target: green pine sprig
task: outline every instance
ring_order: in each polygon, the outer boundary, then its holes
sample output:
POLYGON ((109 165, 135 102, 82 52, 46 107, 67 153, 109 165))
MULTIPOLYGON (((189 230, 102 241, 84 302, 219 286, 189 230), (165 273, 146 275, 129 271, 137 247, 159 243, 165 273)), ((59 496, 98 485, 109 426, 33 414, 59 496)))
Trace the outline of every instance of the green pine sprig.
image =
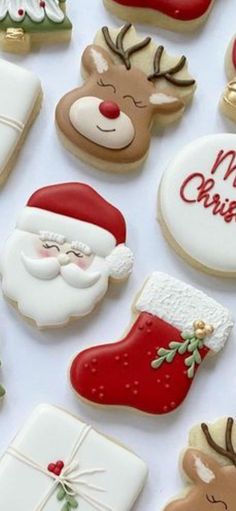
POLYGON ((65 490, 61 484, 59 484, 58 492, 57 493, 57 497, 58 501, 62 502, 65 501, 63 504, 63 506, 61 509, 61 511, 70 511, 74 509, 78 508, 78 503, 75 497, 67 494, 65 490))

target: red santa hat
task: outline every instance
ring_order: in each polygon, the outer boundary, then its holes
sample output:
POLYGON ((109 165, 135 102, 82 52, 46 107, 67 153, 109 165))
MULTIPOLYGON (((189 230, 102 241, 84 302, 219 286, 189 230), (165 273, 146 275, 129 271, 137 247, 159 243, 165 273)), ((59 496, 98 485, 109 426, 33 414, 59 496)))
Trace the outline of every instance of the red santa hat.
POLYGON ((109 268, 110 276, 114 278, 121 279, 125 278, 132 271, 133 263, 133 256, 130 250, 124 246, 126 239, 126 225, 125 220, 120 211, 104 199, 94 189, 87 185, 80 183, 63 183, 42 188, 35 192, 30 198, 17 223, 17 228, 38 235, 43 232, 51 233, 60 239, 69 242, 81 242, 89 247, 90 251, 101 257, 106 258, 109 268))

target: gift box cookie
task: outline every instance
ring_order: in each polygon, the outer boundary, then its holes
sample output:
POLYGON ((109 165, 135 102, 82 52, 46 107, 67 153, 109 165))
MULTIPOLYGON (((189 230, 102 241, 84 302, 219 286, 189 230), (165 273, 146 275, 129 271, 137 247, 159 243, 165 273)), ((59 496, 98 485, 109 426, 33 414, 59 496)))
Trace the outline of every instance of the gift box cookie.
POLYGON ((1 78, 0 83, 0 186, 5 181, 11 171, 17 156, 21 148, 27 134, 32 124, 40 110, 42 101, 42 90, 40 81, 35 74, 21 67, 17 66, 0 58, 0 74, 1 78))
POLYGON ((26 53, 30 51, 32 45, 38 45, 42 43, 50 43, 67 42, 71 36, 72 25, 66 14, 66 0, 1 0, 0 5, 0 47, 5 51, 16 53, 26 53))
POLYGON ((131 509, 143 486, 147 475, 147 469, 145 463, 133 453, 114 441, 99 433, 73 416, 58 408, 48 405, 41 405, 35 409, 28 421, 9 447, 3 456, 0 463, 0 509, 7 511, 70 511, 77 508, 81 511, 127 511, 131 509))

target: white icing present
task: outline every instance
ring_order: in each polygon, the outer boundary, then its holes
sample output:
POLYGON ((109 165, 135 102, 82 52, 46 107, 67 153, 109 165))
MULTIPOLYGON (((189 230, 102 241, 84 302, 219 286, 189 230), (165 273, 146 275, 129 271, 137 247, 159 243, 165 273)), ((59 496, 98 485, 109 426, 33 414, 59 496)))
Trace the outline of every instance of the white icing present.
POLYGON ((8 62, 4 60, 0 59, 0 145, 0 176, 5 168, 21 136, 25 126, 29 120, 35 103, 41 92, 41 87, 39 79, 31 72, 25 69, 8 62))
POLYGON ((49 405, 40 405, 33 413, 2 458, 0 464, 0 509, 7 511, 61 511, 65 502, 57 498, 58 489, 64 486, 70 492, 76 500, 80 511, 126 511, 130 510, 144 483, 148 471, 143 461, 130 451, 104 436, 71 415, 60 409, 49 405), (48 465, 60 460, 65 464, 60 475, 56 476, 48 470, 48 465))

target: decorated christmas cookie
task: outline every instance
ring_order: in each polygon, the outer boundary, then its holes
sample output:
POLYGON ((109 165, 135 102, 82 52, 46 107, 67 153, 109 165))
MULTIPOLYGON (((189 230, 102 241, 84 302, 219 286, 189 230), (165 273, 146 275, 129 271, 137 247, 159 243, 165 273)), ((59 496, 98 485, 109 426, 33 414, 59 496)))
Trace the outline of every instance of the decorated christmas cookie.
POLYGON ((154 121, 160 124, 171 123, 183 114, 186 104, 192 97, 196 87, 195 82, 188 73, 186 57, 172 57, 167 54, 163 46, 156 46, 149 37, 141 38, 137 36, 134 27, 128 24, 117 30, 104 27, 97 34, 94 44, 86 48, 82 57, 82 66, 86 80, 84 85, 66 94, 60 101, 56 110, 56 123, 60 137, 66 148, 83 160, 101 169, 122 172, 131 170, 141 165, 148 153, 151 140, 151 128, 154 121))
POLYGON ((123 19, 133 22, 147 23, 171 30, 178 31, 190 31, 196 29, 204 23, 208 16, 214 4, 214 0, 131 0, 104 0, 104 5, 114 14, 123 19))
POLYGON ((38 45, 42 43, 56 43, 69 41, 71 35, 72 25, 66 15, 66 0, 1 0, 0 5, 0 47, 6 51, 16 53, 25 53, 30 51, 32 45, 38 45))
POLYGON ((73 387, 80 397, 95 404, 104 405, 114 405, 130 407, 151 414, 166 414, 176 409, 184 400, 190 388, 196 373, 201 363, 210 353, 216 354, 223 348, 232 328, 232 323, 229 312, 214 300, 198 290, 165 274, 156 272, 151 275, 145 283, 133 306, 134 317, 131 328, 121 341, 115 342, 94 347, 80 352, 73 362, 70 371, 70 378, 73 387))
POLYGON ((132 452, 112 439, 106 437, 75 417, 58 408, 47 405, 41 405, 35 409, 23 428, 10 445, 0 460, 0 509, 7 511, 72 511, 76 509, 83 511, 130 511, 143 487, 147 476, 147 468, 144 462, 132 452))
POLYGON ((11 171, 26 136, 32 124, 40 110, 42 99, 42 91, 40 81, 32 72, 1 59, 0 60, 0 186, 5 181, 11 171))
POLYGON ((226 72, 229 82, 221 98, 220 105, 221 110, 223 113, 225 115, 233 121, 236 122, 236 37, 234 36, 230 43, 230 44, 227 50, 225 61, 226 72))
POLYGON ((191 511, 195 510, 204 511, 230 511, 235 509, 236 503, 235 485, 236 481, 236 424, 234 418, 223 418, 208 426, 205 422, 191 430, 189 438, 189 445, 187 449, 181 457, 181 465, 184 477, 188 482, 188 486, 182 494, 165 507, 164 511, 191 511))
POLYGON ((121 281, 130 275, 133 264, 133 255, 125 245, 126 237, 126 225, 123 215, 89 186, 79 183, 68 183, 49 186, 38 190, 32 195, 17 222, 16 229, 9 238, 1 254, 0 269, 2 276, 2 286, 5 297, 14 302, 22 314, 35 322, 40 327, 58 326, 67 323, 69 319, 87 315, 104 296, 108 288, 109 278, 121 281))
POLYGON ((198 139, 183 149, 169 165, 164 173, 160 187, 158 203, 159 218, 164 234, 177 253, 184 257, 187 262, 202 270, 224 277, 236 276, 236 243, 235 232, 236 210, 235 190, 236 182, 236 134, 217 134, 198 139))
MULTIPOLYGON (((4 397, 6 393, 5 389, 1 383, 0 385, 0 400, 4 397)), ((1 365, 1 360, 0 362, 0 367, 1 365)))

